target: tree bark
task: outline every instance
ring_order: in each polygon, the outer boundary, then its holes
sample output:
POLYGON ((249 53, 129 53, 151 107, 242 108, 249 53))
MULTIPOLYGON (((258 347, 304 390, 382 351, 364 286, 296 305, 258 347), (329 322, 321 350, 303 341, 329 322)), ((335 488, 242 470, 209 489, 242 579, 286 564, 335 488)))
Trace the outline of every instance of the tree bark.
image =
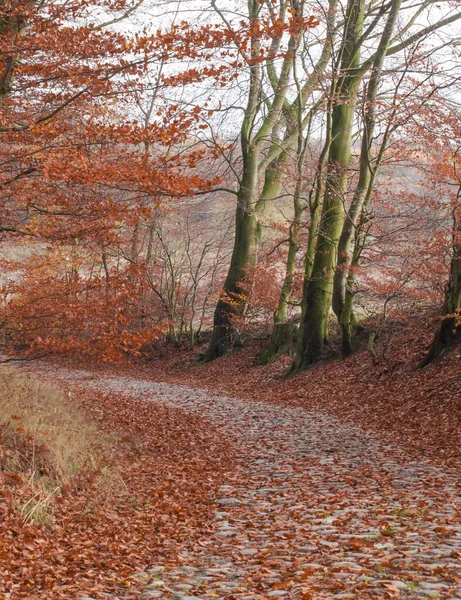
MULTIPOLYGON (((260 163, 262 151, 279 125, 300 37, 300 32, 290 36, 287 50, 274 91, 274 97, 259 128, 255 128, 262 104, 261 38, 255 35, 251 38, 250 85, 247 104, 241 130, 241 143, 243 166, 243 172, 237 195, 237 202, 234 243, 230 266, 223 288, 223 292, 215 308, 212 338, 209 347, 202 357, 204 363, 224 355, 239 341, 238 331, 235 325, 236 319, 243 317, 246 311, 252 283, 248 281, 257 264, 259 245, 261 235, 259 218, 268 200, 277 195, 280 188, 281 171, 276 167, 279 155, 262 168, 260 163), (259 182, 263 175, 264 183, 262 193, 258 194, 259 182)), ((257 25, 260 4, 258 0, 250 0, 248 4, 250 21, 257 25)), ((303 2, 297 5, 298 16, 302 16, 303 2)))
POLYGON ((293 285, 296 268, 296 260, 299 247, 299 234, 301 226, 302 215, 304 208, 301 195, 302 181, 298 179, 295 190, 294 197, 294 217, 289 230, 289 244, 285 275, 280 294, 278 305, 274 315, 274 326, 268 346, 261 351, 257 360, 257 364, 269 364, 285 353, 291 350, 296 345, 297 326, 287 323, 289 303, 292 295, 293 285))
POLYGON ((346 214, 338 246, 338 263, 334 276, 332 306, 341 327, 342 337, 342 356, 348 356, 352 350, 353 288, 355 279, 354 268, 358 262, 361 251, 353 241, 358 239, 357 232, 361 220, 360 216, 363 211, 367 212, 372 195, 373 184, 377 174, 385 148, 381 148, 378 159, 373 166, 372 147, 376 125, 376 102, 381 79, 384 61, 390 45, 402 0, 393 0, 375 57, 365 99, 365 121, 361 147, 359 170, 359 178, 350 207, 346 214))
POLYGON ((237 208, 234 246, 229 270, 223 288, 223 293, 218 302, 215 310, 213 331, 210 345, 202 360, 206 362, 215 359, 224 355, 238 343, 238 333, 235 323, 236 318, 243 317, 247 306, 247 300, 248 290, 246 282, 246 277, 256 265, 260 236, 260 229, 257 216, 254 212, 247 212, 245 202, 239 199, 237 208))
MULTIPOLYGON (((419 368, 423 368, 443 355, 447 348, 453 340, 460 322, 461 306, 461 246, 458 242, 458 239, 461 234, 461 223, 454 227, 453 244, 453 256, 450 265, 450 273, 445 302, 443 309, 443 318, 436 332, 432 343, 426 355, 419 365, 419 368)), ((461 189, 458 190, 457 200, 461 199, 461 189)), ((456 214, 457 210, 455 207, 455 219, 459 221, 456 214)))
POLYGON ((355 71, 359 66, 360 56, 360 45, 358 41, 361 35, 364 7, 364 0, 349 0, 346 15, 342 46, 342 56, 339 81, 337 87, 337 98, 332 109, 331 142, 329 150, 324 199, 312 270, 312 275, 306 283, 302 306, 302 314, 297 356, 290 373, 306 368, 321 357, 324 347, 328 316, 332 300, 333 277, 337 262, 337 248, 344 217, 344 196, 347 186, 347 172, 351 156, 351 136, 357 93, 361 78, 355 71))

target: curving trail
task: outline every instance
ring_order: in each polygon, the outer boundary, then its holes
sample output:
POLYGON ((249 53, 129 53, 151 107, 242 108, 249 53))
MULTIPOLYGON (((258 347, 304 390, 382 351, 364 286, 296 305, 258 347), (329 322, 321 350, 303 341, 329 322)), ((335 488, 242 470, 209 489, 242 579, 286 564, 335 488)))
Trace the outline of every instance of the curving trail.
POLYGON ((360 429, 323 415, 309 413, 304 410, 210 395, 206 391, 125 377, 96 376, 80 371, 57 369, 55 378, 105 392, 114 392, 190 411, 216 426, 233 446, 240 473, 235 482, 222 488, 216 502, 215 519, 209 535, 193 552, 180 552, 176 565, 153 564, 149 571, 140 575, 145 581, 144 599, 153 598, 188 600, 200 599, 257 600, 276 598, 311 600, 331 599, 430 598, 461 599, 461 475, 428 462, 408 462, 402 450, 382 443, 360 429))

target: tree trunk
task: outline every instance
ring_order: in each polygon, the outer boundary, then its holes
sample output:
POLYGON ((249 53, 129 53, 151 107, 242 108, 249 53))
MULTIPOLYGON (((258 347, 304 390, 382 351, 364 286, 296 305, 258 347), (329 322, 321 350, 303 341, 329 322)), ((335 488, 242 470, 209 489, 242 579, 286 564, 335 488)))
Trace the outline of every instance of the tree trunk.
POLYGON ((281 322, 274 325, 269 345, 261 350, 257 359, 256 364, 261 365, 271 364, 273 362, 279 357, 291 351, 296 347, 298 331, 298 327, 296 324, 284 322, 281 322))
MULTIPOLYGON (((299 240, 303 213, 306 207, 302 197, 302 181, 305 159, 310 137, 310 125, 305 136, 303 132, 303 103, 302 98, 304 91, 301 87, 295 74, 294 78, 298 89, 298 97, 294 103, 297 115, 297 181, 293 198, 294 216, 289 231, 289 245, 285 276, 280 295, 278 306, 274 314, 274 325, 268 347, 262 349, 257 359, 257 364, 269 364, 282 355, 292 350, 297 341, 297 337, 299 329, 296 325, 287 323, 288 317, 288 308, 292 294, 296 265, 296 260, 300 245, 299 240)), ((309 195, 309 205, 311 221, 308 232, 308 245, 305 263, 305 281, 310 278, 312 270, 315 246, 319 223, 323 188, 323 171, 331 140, 331 119, 327 115, 326 140, 319 158, 316 183, 309 195)), ((332 28, 334 23, 330 20, 328 38, 331 45, 333 40, 332 28)), ((336 0, 330 1, 330 7, 336 6, 336 0)), ((327 60, 330 49, 322 59, 327 60)))
POLYGON ((343 357, 349 356, 352 352, 352 339, 355 320, 353 311, 354 301, 355 270, 354 267, 358 264, 360 257, 361 249, 361 245, 356 245, 354 251, 351 263, 352 268, 349 271, 346 282, 345 287, 344 301, 342 305, 339 321, 341 329, 341 349, 343 357))
POLYGON ((301 192, 302 184, 299 178, 296 187, 294 197, 294 217, 289 230, 289 246, 286 267, 286 271, 281 291, 277 308, 274 314, 274 325, 269 344, 267 347, 262 349, 257 359, 257 364, 269 364, 285 353, 291 350, 296 343, 297 327, 287 323, 288 317, 288 308, 292 293, 294 277, 296 269, 296 260, 299 247, 299 234, 301 226, 301 220, 304 207, 301 196, 301 192))
MULTIPOLYGON (((237 196, 237 202, 234 246, 229 269, 221 296, 215 309, 213 331, 210 345, 201 360, 206 362, 224 355, 239 341, 236 320, 243 317, 246 311, 251 284, 248 280, 257 264, 259 244, 261 236, 259 218, 268 200, 279 194, 281 173, 277 159, 272 161, 264 168, 260 165, 262 150, 272 138, 279 125, 291 75, 301 32, 292 34, 288 43, 288 50, 282 64, 279 77, 275 86, 273 100, 259 127, 255 127, 260 113, 262 90, 261 43, 260 33, 251 37, 250 83, 247 104, 240 132, 243 168, 243 173, 237 196), (258 195, 259 182, 264 175, 264 184, 262 192, 258 195)), ((258 30, 258 18, 260 7, 260 0, 249 0, 248 4, 250 20, 258 30)), ((303 4, 300 3, 297 9, 302 16, 303 4)))
POLYGON ((246 283, 246 279, 256 265, 260 236, 260 229, 257 216, 254 212, 247 212, 245 204, 240 201, 237 208, 234 246, 230 265, 223 289, 224 293, 219 300, 215 310, 213 332, 211 343, 203 358, 205 362, 209 361, 224 355, 238 342, 238 333, 234 319, 243 317, 247 306, 248 289, 246 283))
POLYGON ((301 200, 298 198, 295 202, 295 212, 293 221, 290 226, 289 235, 289 244, 285 275, 280 295, 278 306, 274 315, 274 325, 285 323, 288 318, 288 308, 292 293, 294 277, 296 268, 296 260, 299 247, 299 235, 301 224, 301 217, 303 210, 301 200))
POLYGON ((340 324, 342 333, 342 350, 343 356, 350 355, 352 348, 353 290, 355 277, 354 268, 358 263, 361 251, 357 246, 358 236, 357 232, 361 222, 360 215, 365 218, 371 201, 373 185, 383 156, 387 140, 386 136, 374 165, 372 151, 376 124, 376 102, 379 89, 384 61, 391 41, 402 0, 393 0, 392 4, 373 63, 371 75, 365 99, 365 121, 361 147, 359 171, 359 178, 350 208, 347 212, 338 245, 338 263, 334 276, 332 306, 340 324), (352 258, 355 253, 356 261, 352 258))
POLYGON ((230 265, 226 280, 223 287, 224 295, 219 299, 215 312, 212 338, 209 349, 204 355, 202 361, 207 362, 224 355, 235 345, 239 343, 238 331, 235 325, 235 320, 243 317, 247 308, 253 270, 257 265, 261 231, 259 220, 267 203, 279 196, 283 175, 282 164, 286 159, 285 153, 276 161, 270 165, 265 174, 264 186, 258 201, 253 201, 256 191, 250 192, 257 186, 257 168, 248 167, 247 184, 242 184, 239 191, 236 215, 234 246, 230 265))
POLYGON ((363 0, 350 0, 348 4, 343 41, 343 57, 337 90, 338 98, 333 106, 330 144, 323 205, 311 277, 306 283, 302 307, 302 314, 297 356, 290 373, 306 368, 321 357, 324 346, 330 308, 332 300, 333 277, 337 262, 337 248, 342 228, 344 216, 344 197, 347 187, 347 173, 351 156, 351 136, 356 98, 361 77, 354 72, 359 65, 360 55, 360 47, 356 41, 360 38, 364 7, 363 0))
MULTIPOLYGON (((450 276, 443 313, 444 315, 440 324, 436 332, 432 343, 426 355, 419 365, 419 368, 423 368, 433 361, 441 357, 453 340, 459 325, 459 321, 461 306, 461 246, 455 242, 453 256, 450 267, 450 276)), ((455 238, 461 234, 461 223, 455 229, 455 238)), ((458 198, 461 194, 458 191, 458 198)))

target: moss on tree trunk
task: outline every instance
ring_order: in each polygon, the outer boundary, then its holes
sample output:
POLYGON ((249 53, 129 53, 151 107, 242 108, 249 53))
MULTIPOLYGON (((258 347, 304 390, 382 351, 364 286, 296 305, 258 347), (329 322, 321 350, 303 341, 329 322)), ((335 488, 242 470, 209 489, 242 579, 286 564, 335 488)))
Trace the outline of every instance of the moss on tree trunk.
MULTIPOLYGON (((296 363, 296 370, 305 368, 320 358, 323 350, 328 316, 332 301, 333 277, 337 262, 337 246, 342 228, 344 213, 344 193, 347 183, 347 169, 350 159, 351 130, 353 118, 353 100, 348 104, 338 104, 333 108, 332 131, 332 139, 322 212, 312 268, 311 276, 306 283, 303 305, 300 338, 296 363)), ((357 83, 353 80, 348 88, 348 96, 355 97, 357 83)))
POLYGON ((296 348, 298 331, 298 327, 296 324, 283 322, 275 324, 271 336, 269 344, 264 348, 262 349, 257 358, 256 364, 261 365, 269 364, 273 362, 282 355, 290 352, 296 348))
POLYGON ((345 218, 338 245, 338 263, 334 274, 332 306, 341 328, 342 338, 342 353, 344 357, 352 353, 353 310, 355 275, 355 269, 358 265, 363 244, 362 228, 367 219, 372 196, 374 182, 384 155, 388 138, 388 132, 386 132, 378 155, 373 159, 372 152, 376 123, 376 105, 384 61, 390 44, 401 5, 401 0, 392 0, 391 8, 374 59, 365 99, 364 110, 365 120, 361 147, 359 169, 359 178, 350 207, 345 218))

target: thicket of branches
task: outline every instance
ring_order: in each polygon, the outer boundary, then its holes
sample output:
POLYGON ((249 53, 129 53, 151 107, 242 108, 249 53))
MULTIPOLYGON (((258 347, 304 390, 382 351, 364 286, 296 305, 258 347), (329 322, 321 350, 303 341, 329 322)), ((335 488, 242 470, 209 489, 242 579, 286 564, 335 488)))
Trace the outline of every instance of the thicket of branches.
POLYGON ((457 2, 425 0, 330 1, 281 0, 175 3, 123 0, 3 0, 0 4, 0 229, 4 254, 2 339, 10 350, 38 354, 57 351, 115 359, 146 352, 159 339, 191 345, 212 332, 203 360, 218 358, 249 337, 268 337, 259 360, 265 363, 294 348, 293 373, 320 359, 336 320, 345 356, 353 350, 355 333, 370 316, 378 330, 392 312, 443 304, 443 316, 425 363, 442 354, 458 325, 461 306, 460 229, 459 22, 461 15, 457 2), (13 256, 18 247, 28 248, 30 259, 16 263, 13 256))

